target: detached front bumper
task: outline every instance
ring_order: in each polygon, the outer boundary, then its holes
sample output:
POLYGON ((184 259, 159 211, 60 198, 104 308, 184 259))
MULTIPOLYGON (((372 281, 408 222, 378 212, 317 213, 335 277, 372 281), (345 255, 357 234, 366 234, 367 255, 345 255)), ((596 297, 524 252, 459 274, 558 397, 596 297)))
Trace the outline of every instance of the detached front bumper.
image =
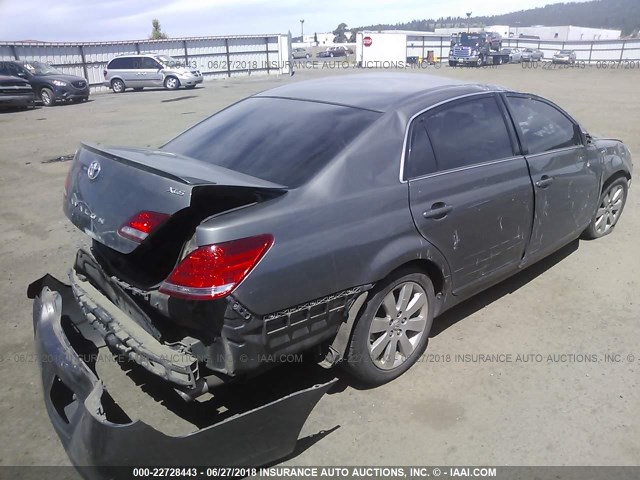
POLYGON ((108 467, 123 466, 257 466, 272 462, 289 454, 294 450, 298 435, 311 410, 335 380, 300 390, 259 407, 234 416, 185 436, 173 437, 164 434, 140 421, 130 419, 111 398, 96 372, 94 363, 98 349, 105 346, 99 335, 92 334, 93 328, 87 322, 74 298, 71 287, 47 274, 29 286, 27 295, 33 299, 33 319, 36 349, 40 362, 45 405, 53 426, 72 462, 86 478, 114 478, 108 467))

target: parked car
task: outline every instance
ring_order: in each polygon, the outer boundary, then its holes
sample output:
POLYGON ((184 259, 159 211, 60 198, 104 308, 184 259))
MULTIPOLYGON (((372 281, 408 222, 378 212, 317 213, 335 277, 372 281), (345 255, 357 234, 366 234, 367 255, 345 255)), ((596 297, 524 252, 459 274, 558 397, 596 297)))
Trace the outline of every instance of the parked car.
POLYGON ((540 61, 544 58, 544 54, 541 50, 526 48, 521 52, 521 61, 535 62, 540 61))
POLYGON ((87 101, 90 95, 89 86, 86 79, 78 76, 65 74, 50 65, 37 61, 1 61, 0 66, 0 75, 18 76, 29 82, 37 99, 41 101, 43 105, 48 107, 53 106, 58 102, 70 101, 74 102, 87 101))
POLYGON ((292 52, 292 58, 295 59, 310 58, 310 53, 304 48, 294 48, 292 52))
POLYGON ((11 108, 13 107, 26 108, 34 105, 35 98, 34 95, 33 90, 28 81, 19 77, 0 75, 0 108, 11 108))
POLYGON ((128 88, 139 91, 146 87, 163 87, 167 89, 174 90, 183 86, 188 89, 194 88, 204 80, 200 71, 194 68, 190 68, 180 61, 169 56, 152 53, 148 54, 135 54, 118 56, 111 60, 104 71, 105 83, 116 93, 122 93, 128 88))
POLYGON ((328 47, 325 51, 320 51, 316 56, 319 58, 336 57, 343 57, 347 56, 347 51, 343 47, 337 46, 332 47, 328 47))
POLYGON ((557 63, 574 64, 576 60, 576 55, 575 51, 571 50, 559 50, 552 58, 552 63, 556 64, 557 63))
POLYGON ((504 48, 501 53, 508 54, 509 56, 509 62, 512 63, 521 63, 522 61, 522 53, 520 49, 518 48, 504 48))
POLYGON ((40 358, 53 358, 43 366, 50 377, 65 378, 69 392, 79 396, 78 408, 86 408, 87 374, 80 367, 66 373, 73 355, 67 333, 75 322, 87 343, 102 341, 177 389, 186 398, 193 398, 221 384, 262 371, 287 355, 313 350, 329 365, 339 363, 361 381, 375 385, 397 378, 415 363, 426 346, 433 319, 460 302, 531 265, 579 237, 598 238, 613 232, 623 212, 632 173, 631 153, 620 140, 591 137, 566 111, 545 98, 488 85, 469 84, 438 76, 381 73, 327 78, 284 85, 255 95, 216 113, 157 149, 81 145, 70 168, 64 190, 64 212, 71 222, 93 240, 91 250, 79 250, 67 286, 47 275, 28 288, 35 301, 34 322, 40 358), (60 328, 63 309, 66 326, 60 328))

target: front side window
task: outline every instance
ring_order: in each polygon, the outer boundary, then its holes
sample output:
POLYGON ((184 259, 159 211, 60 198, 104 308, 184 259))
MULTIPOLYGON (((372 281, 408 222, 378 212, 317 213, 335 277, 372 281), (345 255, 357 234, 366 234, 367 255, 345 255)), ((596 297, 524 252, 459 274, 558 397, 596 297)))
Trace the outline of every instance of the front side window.
POLYGON ((37 75, 59 75, 63 73, 47 64, 38 61, 29 62, 24 64, 24 68, 31 72, 32 74, 37 75))
POLYGON ((425 116, 425 125, 432 144, 439 170, 447 170, 510 157, 514 154, 513 149, 503 114, 494 95, 457 102, 452 105, 446 105, 425 116))
POLYGON ((149 57, 143 57, 140 62, 140 68, 145 69, 154 69, 163 68, 155 60, 149 57))
POLYGON ((515 121, 520 127, 529 154, 541 153, 582 144, 582 140, 574 123, 563 113, 555 107, 545 102, 532 98, 512 96, 508 96, 508 102, 515 121))

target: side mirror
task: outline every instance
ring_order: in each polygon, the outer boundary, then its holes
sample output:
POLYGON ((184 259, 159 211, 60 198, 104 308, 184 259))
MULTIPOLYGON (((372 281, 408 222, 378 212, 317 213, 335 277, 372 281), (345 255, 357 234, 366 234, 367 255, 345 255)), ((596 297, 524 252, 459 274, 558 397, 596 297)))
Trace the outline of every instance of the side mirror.
POLYGON ((587 144, 589 144, 593 143, 593 139, 591 135, 587 132, 584 132, 585 136, 585 137, 587 144))

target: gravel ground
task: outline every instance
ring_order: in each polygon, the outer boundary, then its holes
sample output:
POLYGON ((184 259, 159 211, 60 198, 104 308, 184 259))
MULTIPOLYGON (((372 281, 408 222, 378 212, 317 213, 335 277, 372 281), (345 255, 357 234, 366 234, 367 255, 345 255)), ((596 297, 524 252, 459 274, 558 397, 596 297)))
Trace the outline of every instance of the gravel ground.
MULTIPOLYGON (((635 246, 640 233, 640 207, 637 189, 632 189, 621 222, 613 234, 599 241, 574 243, 553 256, 455 308, 436 320, 425 358, 401 378, 378 389, 361 389, 342 377, 337 390, 323 398, 309 418, 301 434, 306 437, 325 431, 303 443, 289 465, 442 464, 538 465, 634 465, 640 458, 640 402, 637 395, 640 364, 638 277, 640 259, 635 246), (501 354, 504 361, 483 361, 480 355, 501 354)), ((68 460, 50 424, 43 405, 38 369, 34 360, 31 305, 25 294, 27 284, 49 271, 62 279, 84 237, 66 221, 61 211, 62 187, 69 163, 44 161, 73 153, 80 140, 140 146, 158 146, 200 119, 247 95, 282 84, 325 75, 341 75, 360 71, 332 67, 299 70, 295 76, 237 78, 207 82, 197 90, 129 92, 119 95, 109 93, 93 95, 89 103, 0 114, 0 269, 6 279, 0 293, 0 382, 3 386, 0 408, 1 465, 68 465, 68 460)), ((574 114, 590 132, 623 139, 634 152, 640 152, 639 70, 566 69, 548 70, 510 65, 497 68, 473 69, 432 68, 416 71, 502 85, 547 96, 574 114)), ((191 428, 191 424, 134 387, 117 366, 100 366, 113 396, 131 414, 174 434, 191 428)))

